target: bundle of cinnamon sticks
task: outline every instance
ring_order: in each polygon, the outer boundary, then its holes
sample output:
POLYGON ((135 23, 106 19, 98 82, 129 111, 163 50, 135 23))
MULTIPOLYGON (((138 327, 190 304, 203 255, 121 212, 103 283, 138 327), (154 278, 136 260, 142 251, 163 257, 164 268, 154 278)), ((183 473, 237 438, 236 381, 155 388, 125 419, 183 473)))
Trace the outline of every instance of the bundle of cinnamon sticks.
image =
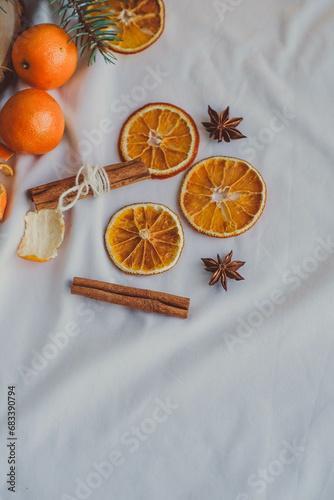
POLYGON ((71 293, 97 300, 125 306, 141 310, 147 312, 155 313, 182 318, 187 318, 189 311, 190 299, 166 293, 124 286, 85 278, 75 277, 71 288, 71 293))
MULTIPOLYGON (((151 178, 150 172, 141 159, 136 159, 131 161, 118 163, 104 167, 110 183, 110 189, 114 189, 134 183, 143 180, 151 178)), ((73 176, 29 189, 28 194, 35 204, 37 210, 44 209, 57 208, 60 196, 69 189, 75 187, 76 176, 73 176)), ((80 195, 80 199, 92 196, 93 194, 91 188, 87 195, 80 195)), ((67 201, 69 203, 76 197, 74 193, 68 196, 67 201)))

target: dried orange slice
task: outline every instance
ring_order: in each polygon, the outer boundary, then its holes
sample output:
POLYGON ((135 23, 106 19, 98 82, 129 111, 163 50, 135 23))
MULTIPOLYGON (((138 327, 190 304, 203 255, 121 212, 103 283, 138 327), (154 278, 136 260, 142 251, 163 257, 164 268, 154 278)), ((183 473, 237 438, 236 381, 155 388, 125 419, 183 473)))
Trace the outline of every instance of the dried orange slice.
POLYGON ((9 176, 13 176, 14 174, 12 167, 5 163, 1 163, 0 161, 0 172, 2 171, 5 175, 9 176))
POLYGON ((266 201, 266 186, 259 172, 248 162, 235 158, 217 156, 202 160, 193 166, 186 174, 181 187, 180 198, 181 209, 189 222, 195 229, 210 236, 223 238, 236 236, 248 230, 254 225, 261 215, 266 201))
POLYGON ((1 182, 0 184, 0 222, 3 218, 3 217, 7 203, 7 192, 5 187, 1 182))
POLYGON ((133 113, 126 121, 121 130, 118 143, 120 156, 124 161, 129 161, 140 157, 149 169, 152 177, 157 178, 166 178, 171 177, 186 169, 194 160, 198 152, 199 140, 199 134, 194 120, 183 110, 171 104, 161 103, 155 103, 146 105, 133 113))
POLYGON ((164 205, 151 203, 139 203, 123 207, 112 216, 105 232, 105 241, 107 250, 112 261, 123 272, 139 275, 154 275, 168 270, 174 266, 180 257, 184 244, 184 236, 180 220, 174 212, 164 205))
POLYGON ((57 256, 57 250, 64 238, 65 226, 62 211, 55 209, 41 209, 43 210, 32 212, 28 212, 25 217, 25 232, 18 249, 17 254, 21 258, 37 262, 46 262, 57 256))
POLYGON ((15 151, 13 151, 2 143, 0 143, 0 158, 6 161, 13 156, 14 152, 15 151))
POLYGON ((165 10, 163 0, 109 0, 108 5, 112 15, 112 19, 121 35, 122 41, 110 42, 112 49, 116 52, 126 54, 132 54, 144 50, 153 44, 161 35, 164 29, 165 10))

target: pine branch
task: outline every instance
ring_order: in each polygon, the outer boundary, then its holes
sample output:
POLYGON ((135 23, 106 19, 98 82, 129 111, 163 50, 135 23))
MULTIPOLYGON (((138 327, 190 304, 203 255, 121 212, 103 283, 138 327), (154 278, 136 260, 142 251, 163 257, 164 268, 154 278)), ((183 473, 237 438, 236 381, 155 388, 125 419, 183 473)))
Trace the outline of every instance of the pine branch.
POLYGON ((80 55, 86 52, 90 52, 89 65, 95 62, 98 51, 103 57, 106 63, 110 63, 114 64, 116 57, 112 50, 110 43, 121 40, 120 32, 117 28, 117 24, 115 18, 113 18, 106 1, 94 0, 90 1, 86 0, 49 0, 51 5, 57 4, 60 6, 54 15, 60 17, 60 26, 65 29, 77 46, 80 55))

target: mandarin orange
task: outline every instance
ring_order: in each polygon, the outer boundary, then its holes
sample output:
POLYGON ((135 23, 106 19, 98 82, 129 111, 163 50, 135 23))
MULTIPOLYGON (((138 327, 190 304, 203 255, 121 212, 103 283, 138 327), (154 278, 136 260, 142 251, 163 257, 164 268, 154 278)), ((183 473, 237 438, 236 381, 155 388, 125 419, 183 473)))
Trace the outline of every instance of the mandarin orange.
POLYGON ((27 89, 16 93, 8 100, 0 112, 0 134, 5 142, 12 150, 21 153, 41 155, 54 149, 59 143, 63 135, 65 124, 64 116, 60 107, 56 100, 43 90, 35 89, 27 89))
POLYGON ((50 24, 46 23, 33 26, 22 33, 16 40, 13 46, 12 53, 12 58, 15 70, 18 75, 24 82, 30 86, 45 90, 49 90, 57 88, 64 84, 73 74, 77 65, 78 54, 76 46, 73 41, 69 43, 70 37, 64 29, 54 24, 50 24))

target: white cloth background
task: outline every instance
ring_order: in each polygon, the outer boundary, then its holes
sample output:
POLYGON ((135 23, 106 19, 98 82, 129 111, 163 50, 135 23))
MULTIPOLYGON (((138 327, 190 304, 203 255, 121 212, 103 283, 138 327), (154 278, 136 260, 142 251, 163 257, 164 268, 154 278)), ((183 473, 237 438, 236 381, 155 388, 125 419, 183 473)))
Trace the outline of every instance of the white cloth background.
MULTIPOLYGON (((144 52, 131 56, 119 56, 115 67, 105 65, 101 57, 90 69, 83 60, 69 83, 51 93, 63 107, 68 129, 58 149, 42 157, 18 156, 15 179, 4 179, 10 198, 6 220, 0 225, 1 391, 1 499, 54 500, 82 499, 153 500, 332 500, 334 493, 333 456, 334 441, 333 340, 333 183, 334 179, 333 106, 333 31, 334 9, 332 0, 166 0, 166 28, 158 42, 144 52), (15 254, 24 229, 24 213, 33 208, 25 189, 74 174, 85 158, 103 165, 118 162, 117 139, 122 122, 133 110, 151 101, 180 105, 196 120, 201 138, 197 160, 217 154, 246 158, 261 172, 268 186, 268 200, 262 217, 248 233, 228 240, 207 237, 193 230, 179 212, 178 195, 182 174, 166 181, 149 180, 116 190, 98 199, 81 200, 66 216, 66 236, 56 259, 44 265, 19 259, 15 254), (181 215, 186 243, 180 261, 172 270, 154 277, 127 276, 111 264, 103 244, 104 230, 112 214, 125 204, 144 201, 164 203, 181 215), (152 315, 70 295, 70 284, 75 275, 191 297, 190 315, 187 320, 152 315), (220 111, 229 104, 232 116, 245 117, 239 128, 248 139, 219 144, 209 139, 200 122, 207 120, 207 104, 220 111), (209 276, 199 258, 228 253, 232 248, 235 258, 247 262, 240 271, 246 281, 229 281, 227 294, 220 286, 208 287, 209 276), (15 384, 17 395, 17 474, 15 495, 7 490, 7 386, 15 384)), ((46 3, 27 1, 27 14, 32 22, 51 21, 46 3)), ((12 89, 2 95, 1 104, 11 95, 12 89)))

